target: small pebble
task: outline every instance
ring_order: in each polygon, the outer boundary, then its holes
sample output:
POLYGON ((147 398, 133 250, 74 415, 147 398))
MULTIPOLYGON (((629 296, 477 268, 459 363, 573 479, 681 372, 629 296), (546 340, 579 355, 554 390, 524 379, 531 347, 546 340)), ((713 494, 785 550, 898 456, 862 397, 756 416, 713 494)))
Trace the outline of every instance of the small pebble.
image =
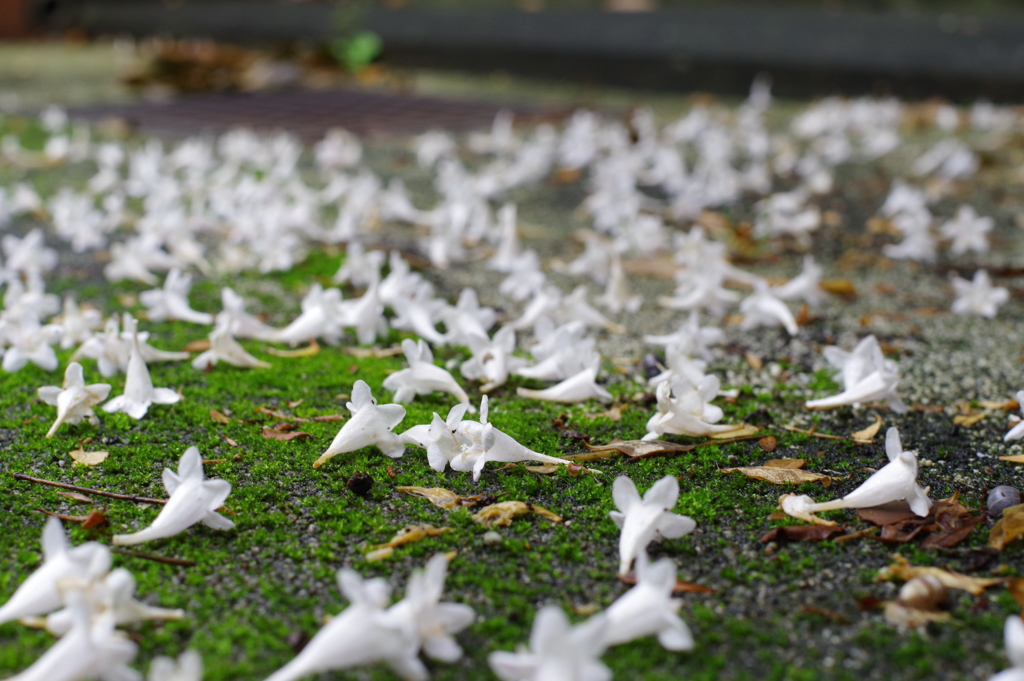
POLYGON ((642 359, 641 365, 647 378, 652 378, 660 374, 664 370, 665 362, 662 358, 652 353, 646 353, 642 359))
POLYGON ((346 483, 346 488, 355 494, 362 497, 367 497, 374 483, 372 477, 363 472, 356 472, 350 477, 346 483))
POLYGON ((502 536, 497 532, 492 530, 487 532, 483 536, 483 542, 488 545, 494 545, 501 544, 503 540, 502 536))
POLYGON ((1001 517, 1005 509, 1022 503, 1021 492, 1012 486, 1000 485, 992 489, 988 494, 987 501, 988 513, 990 517, 995 518, 1001 517))

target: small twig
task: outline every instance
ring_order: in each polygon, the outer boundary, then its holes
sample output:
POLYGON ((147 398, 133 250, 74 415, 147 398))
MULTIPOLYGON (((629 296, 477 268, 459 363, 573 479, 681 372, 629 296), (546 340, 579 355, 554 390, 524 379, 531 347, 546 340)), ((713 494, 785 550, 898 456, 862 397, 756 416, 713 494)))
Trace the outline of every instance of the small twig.
POLYGON ((859 444, 875 444, 875 440, 865 440, 844 436, 840 436, 818 433, 814 432, 814 428, 806 430, 787 425, 780 427, 784 430, 807 435, 821 439, 849 441, 859 444))
POLYGON ((82 493, 89 494, 138 503, 147 503, 165 505, 167 500, 156 499, 131 495, 125 495, 108 492, 52 481, 37 478, 14 472, 13 477, 17 480, 22 480, 40 484, 52 486, 82 493))
POLYGON ((135 553, 116 548, 110 548, 111 552, 129 557, 155 561, 161 563, 186 567, 192 567, 198 564, 194 561, 171 558, 146 554, 135 553))
POLYGON ((61 514, 36 507, 35 510, 48 516, 54 517, 66 522, 84 522, 88 516, 77 516, 61 514))

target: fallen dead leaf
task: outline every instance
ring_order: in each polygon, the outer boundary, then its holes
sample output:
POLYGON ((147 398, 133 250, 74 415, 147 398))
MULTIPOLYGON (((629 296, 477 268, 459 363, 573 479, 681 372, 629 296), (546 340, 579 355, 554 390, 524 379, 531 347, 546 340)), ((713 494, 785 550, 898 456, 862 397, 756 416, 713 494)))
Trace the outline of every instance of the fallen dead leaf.
POLYGON ((759 540, 763 545, 771 542, 794 541, 821 541, 841 534, 846 530, 842 527, 836 526, 810 525, 790 525, 775 528, 764 534, 759 540))
POLYGON ((884 605, 884 615, 887 622, 892 626, 915 629, 933 622, 944 622, 952 620, 949 612, 934 610, 923 610, 903 605, 895 601, 886 601, 884 605))
POLYGON ((212 420, 218 423, 227 424, 231 422, 231 419, 219 411, 215 409, 210 409, 209 414, 212 420))
POLYGON ((856 291, 850 279, 844 278, 825 279, 819 282, 819 287, 827 292, 837 295, 847 297, 856 297, 856 291))
POLYGON ((744 357, 749 366, 756 371, 760 371, 763 367, 763 363, 762 359, 758 356, 748 351, 744 353, 744 357))
POLYGON ((205 352, 211 348, 211 341, 208 339, 201 339, 189 342, 184 348, 184 352, 205 352))
POLYGON ((773 436, 767 436, 760 439, 758 442, 761 448, 765 451, 769 453, 773 452, 777 446, 777 439, 773 436))
POLYGON ((410 486, 396 488, 397 492, 419 497, 426 499, 435 506, 445 509, 452 509, 458 507, 471 507, 476 505, 485 495, 477 495, 470 497, 462 497, 444 488, 427 488, 410 486))
POLYGON ((966 415, 958 415, 953 418, 953 423, 960 426, 969 427, 981 421, 988 415, 988 411, 982 411, 977 413, 966 415))
POLYGON ((756 426, 745 424, 737 424, 735 429, 719 433, 710 434, 708 437, 713 440, 724 440, 748 437, 758 433, 760 429, 756 426))
POLYGON ((696 445, 684 445, 663 441, 651 441, 635 440, 631 441, 613 440, 607 444, 595 446, 584 441, 584 445, 593 452, 599 452, 618 453, 635 459, 656 456, 677 454, 693 450, 696 445))
POLYGON ((388 348, 373 348, 347 347, 343 348, 344 352, 353 356, 359 359, 372 358, 385 358, 400 355, 404 352, 400 346, 396 346, 388 348))
POLYGON ((830 486, 832 479, 825 475, 795 468, 787 468, 767 466, 752 466, 721 469, 722 474, 738 472, 748 477, 779 485, 784 484, 800 484, 819 481, 826 487, 830 486))
POLYGON ((107 451, 98 451, 86 452, 81 447, 68 453, 75 462, 74 465, 87 466, 94 466, 103 462, 109 455, 107 451))
POLYGON ((862 430, 852 433, 851 438, 855 440, 871 440, 876 436, 880 429, 882 424, 882 420, 880 416, 876 414, 875 417, 875 422, 862 430))
POLYGON ((1024 455, 1013 455, 1009 456, 1005 456, 997 457, 1002 460, 1014 463, 1024 463, 1024 455))
POLYGON ((300 399, 293 401, 289 401, 287 402, 287 406, 292 409, 293 409, 303 404, 304 400, 305 399, 300 399))
POLYGON ((864 529, 841 536, 835 537, 834 542, 840 543, 874 535, 878 529, 874 527, 864 529))
POLYGON ((347 417, 343 414, 338 413, 334 414, 322 415, 317 416, 313 416, 310 420, 317 422, 339 422, 345 420, 347 417))
POLYGON ((536 514, 557 523, 563 522, 561 517, 542 507, 520 501, 506 501, 486 506, 473 516, 474 520, 488 527, 497 525, 502 526, 510 525, 514 516, 531 513, 536 514))
POLYGON ((806 462, 804 459, 773 459, 762 464, 766 467, 794 469, 802 469, 806 462))
POLYGON ((224 440, 228 445, 232 447, 236 447, 240 446, 238 442, 226 436, 222 436, 224 440))
POLYGON ((304 348, 300 348, 295 350, 281 350, 270 347, 265 348, 266 352, 277 357, 288 358, 295 358, 316 356, 320 351, 320 347, 315 339, 310 339, 310 345, 304 348))
POLYGON ((974 595, 980 595, 987 588, 1001 584, 1008 581, 1004 578, 984 578, 974 577, 936 567, 918 566, 912 566, 906 558, 899 554, 892 555, 893 564, 880 570, 874 579, 875 582, 890 581, 894 578, 904 581, 909 581, 915 577, 927 575, 931 575, 935 577, 946 587, 965 591, 974 595))
POLYGON ((622 417, 622 413, 629 405, 617 404, 604 411, 593 413, 584 413, 584 417, 591 419, 602 417, 607 418, 614 422, 619 422, 622 417))
POLYGON ((429 524, 420 524, 418 525, 411 525, 401 528, 390 541, 386 543, 370 547, 370 551, 375 551, 388 548, 394 548, 409 543, 420 541, 425 538, 442 534, 450 530, 452 528, 444 527, 435 527, 429 524))
POLYGON ((1024 537, 1024 503, 1004 509, 1002 516, 992 528, 989 538, 989 546, 1000 551, 1013 541, 1024 537))
POLYGON ((597 613, 602 608, 598 605, 593 603, 578 605, 571 605, 570 608, 573 612, 575 614, 582 617, 588 617, 597 613))
POLYGON ((988 409, 1015 411, 1021 407, 1016 400, 996 401, 991 401, 987 400, 985 401, 979 401, 979 405, 983 408, 988 409))
POLYGON ((851 620, 845 615, 836 611, 820 607, 813 604, 806 604, 800 607, 800 613, 819 616, 838 624, 848 624, 851 620))
POLYGON ((86 496, 76 492, 57 492, 58 495, 65 497, 74 501, 91 504, 94 503, 92 499, 86 496))
POLYGON ((545 475, 555 473, 561 465, 557 464, 547 463, 542 465, 530 466, 529 465, 524 467, 529 472, 545 475))
MULTIPOLYGON (((687 593, 715 593, 713 588, 677 579, 672 592, 675 596, 687 593)), ((637 584, 636 572, 631 570, 625 574, 618 576, 618 580, 627 585, 633 586, 637 584)))
POLYGON ((310 419, 294 416, 273 408, 264 406, 259 406, 254 409, 255 413, 266 415, 283 421, 308 422, 310 419))
POLYGON ((263 427, 262 432, 263 438, 284 441, 289 441, 297 439, 312 439, 313 435, 309 433, 301 431, 285 431, 273 428, 263 427))
POLYGON ((99 525, 106 524, 108 520, 105 514, 105 508, 101 510, 92 510, 81 523, 82 529, 90 529, 99 525))
POLYGON ((390 547, 380 548, 382 549, 373 550, 366 554, 364 558, 368 562, 377 562, 391 557, 394 553, 394 549, 390 547))
POLYGON ((1017 578, 1012 580, 1007 584, 1007 588, 1011 595, 1019 606, 1024 610, 1024 578, 1017 578))

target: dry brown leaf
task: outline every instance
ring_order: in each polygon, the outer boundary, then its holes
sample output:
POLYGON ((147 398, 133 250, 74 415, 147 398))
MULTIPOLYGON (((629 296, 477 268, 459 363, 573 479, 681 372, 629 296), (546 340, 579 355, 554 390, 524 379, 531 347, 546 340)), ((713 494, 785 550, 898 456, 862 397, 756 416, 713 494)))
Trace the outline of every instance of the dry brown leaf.
POLYGON ((953 422, 956 425, 960 425, 965 427, 969 427, 977 423, 983 419, 988 415, 988 412, 983 411, 977 413, 966 415, 959 415, 954 417, 953 422))
POLYGON ((65 497, 74 501, 91 504, 94 503, 92 499, 86 496, 76 492, 57 492, 58 495, 65 497))
POLYGON ((748 351, 744 353, 744 357, 749 366, 756 371, 760 371, 763 367, 763 363, 762 359, 758 356, 748 351))
POLYGON ((855 440, 870 440, 876 436, 880 429, 882 424, 882 420, 880 416, 876 414, 875 417, 875 422, 862 430, 852 433, 851 438, 855 440))
POLYGON ((656 257, 651 258, 622 260, 622 265, 623 269, 626 274, 669 280, 673 280, 680 266, 670 258, 656 257))
POLYGON ((450 509, 458 507, 470 507, 474 506, 482 499, 484 495, 477 495, 469 497, 461 497, 453 492, 443 488, 427 488, 411 486, 405 487, 397 487, 396 491, 414 496, 424 498, 437 507, 445 509, 450 509))
POLYGON ((990 547, 1001 551, 1010 543, 1024 536, 1024 503, 1004 509, 1002 516, 993 527, 990 533, 989 542, 990 547))
POLYGON ((735 429, 719 433, 710 434, 708 437, 713 440, 723 440, 737 438, 742 438, 757 434, 760 429, 755 426, 744 424, 736 424, 735 429))
POLYGON ((815 525, 794 525, 777 527, 764 534, 759 540, 763 545, 770 542, 791 541, 821 541, 841 534, 845 531, 843 527, 835 526, 815 525))
POLYGON ((555 473, 561 465, 557 464, 548 463, 534 466, 524 466, 525 469, 530 472, 545 475, 555 473))
POLYGON ((372 358, 385 358, 400 355, 404 352, 400 346, 396 346, 388 348, 363 348, 354 346, 342 348, 344 352, 353 356, 359 359, 372 358))
POLYGON ((593 413, 585 413, 584 416, 589 419, 594 419, 600 417, 604 417, 614 422, 619 422, 622 417, 622 413, 629 405, 624 405, 616 404, 605 411, 593 413))
POLYGON ((254 409, 255 413, 266 415, 284 421, 307 422, 311 419, 308 419, 291 415, 270 407, 259 406, 254 409))
POLYGON ((305 399, 297 399, 299 400, 292 401, 288 401, 287 404, 288 407, 293 409, 303 404, 304 400, 305 399))
POLYGON ((915 629, 933 622, 945 622, 951 620, 951 616, 949 612, 934 610, 922 610, 906 606, 894 601, 886 601, 884 605, 884 613, 886 621, 892 626, 915 629))
POLYGON ((344 414, 336 413, 337 414, 332 414, 316 416, 312 417, 311 420, 317 422, 339 422, 344 420, 347 418, 344 414))
POLYGON ((783 468, 764 466, 753 466, 751 467, 743 467, 720 469, 723 474, 738 472, 748 477, 779 485, 786 484, 801 484, 809 482, 821 481, 824 486, 828 487, 831 483, 829 476, 817 473, 791 468, 783 468))
POLYGON ((904 581, 909 581, 915 577, 931 575, 937 578, 945 587, 962 590, 977 596, 983 593, 986 588, 1001 584, 1008 580, 1001 578, 978 578, 934 567, 918 566, 912 566, 906 558, 896 553, 893 557, 893 564, 880 570, 874 579, 875 582, 889 581, 895 578, 904 581))
POLYGON ((297 439, 312 439, 313 435, 309 433, 301 431, 285 431, 273 428, 263 427, 262 432, 263 438, 284 441, 289 441, 297 439))
POLYGON ((1016 400, 994 401, 984 400, 986 401, 979 401, 979 406, 986 409, 991 409, 1011 411, 1015 411, 1021 407, 1016 400))
POLYGON ((418 525, 411 525, 401 528, 390 541, 386 543, 370 547, 370 551, 375 551, 388 548, 394 548, 409 543, 420 541, 425 538, 442 534, 450 530, 452 528, 444 527, 438 528, 428 524, 420 524, 418 525))
POLYGON ((1011 595, 1019 606, 1024 610, 1024 578, 1017 578, 1012 580, 1007 584, 1007 588, 1011 595))
POLYGON ((768 461, 763 464, 764 467, 790 469, 802 469, 806 462, 804 459, 774 459, 768 461))
POLYGON ((215 409, 210 409, 209 414, 212 420, 218 423, 227 424, 231 422, 231 419, 219 411, 215 409))
POLYGON ((391 557, 394 553, 394 549, 390 547, 380 548, 382 549, 373 550, 366 554, 365 559, 368 562, 377 562, 391 557))
POLYGON ((224 440, 229 446, 234 447, 238 447, 240 446, 238 442, 226 436, 222 436, 224 440))
POLYGON ((68 453, 76 463, 73 465, 88 466, 94 466, 103 462, 109 455, 107 451, 97 451, 85 452, 81 446, 77 449, 68 453))
POLYGON ((288 358, 295 358, 316 356, 320 351, 320 347, 315 339, 310 339, 310 345, 304 348, 293 350, 281 350, 270 347, 265 348, 266 352, 277 357, 288 358))
POLYGON ((593 452, 615 452, 633 458, 641 458, 662 455, 683 453, 694 449, 696 445, 683 445, 659 440, 647 441, 624 441, 615 439, 605 445, 594 446, 584 441, 584 445, 593 452))
POLYGON ((521 501, 506 501, 486 506, 473 516, 474 520, 488 527, 497 525, 506 526, 511 524, 513 518, 518 515, 533 513, 557 523, 562 521, 561 517, 544 508, 521 501))
POLYGON ((1013 455, 1009 456, 1005 456, 997 457, 1002 460, 1014 463, 1024 463, 1024 455, 1013 455))
POLYGON ((847 297, 856 297, 856 291, 850 279, 844 278, 836 278, 834 279, 820 280, 819 287, 827 292, 837 295, 847 297))
POLYGON ((105 512, 106 508, 101 510, 92 510, 81 523, 82 529, 90 529, 106 523, 108 522, 105 512))
POLYGON ((211 348, 211 341, 208 339, 201 339, 189 342, 184 348, 184 352, 205 352, 211 348))
POLYGON ((766 436, 758 441, 761 448, 765 451, 769 453, 773 452, 777 446, 777 439, 773 436, 766 436))

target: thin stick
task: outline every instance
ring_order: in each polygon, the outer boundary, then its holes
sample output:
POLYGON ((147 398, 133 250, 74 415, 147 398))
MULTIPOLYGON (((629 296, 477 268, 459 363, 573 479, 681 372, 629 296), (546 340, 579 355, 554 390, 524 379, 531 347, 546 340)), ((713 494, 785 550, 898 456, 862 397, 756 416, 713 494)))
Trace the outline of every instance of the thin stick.
POLYGON ((813 428, 810 430, 805 430, 790 426, 780 426, 787 431, 808 435, 816 438, 833 440, 850 441, 859 444, 874 444, 876 440, 864 440, 843 436, 838 436, 819 433, 814 432, 813 428))
POLYGON ((182 559, 169 558, 165 557, 131 552, 116 548, 110 548, 111 552, 129 557, 144 559, 166 564, 187 567, 192 567, 196 565, 196 562, 182 559))
POLYGON ((41 479, 14 472, 13 477, 17 480, 22 480, 40 484, 47 485, 78 492, 139 503, 147 503, 165 505, 167 501, 163 500, 130 495, 125 495, 101 491, 58 482, 41 479))

